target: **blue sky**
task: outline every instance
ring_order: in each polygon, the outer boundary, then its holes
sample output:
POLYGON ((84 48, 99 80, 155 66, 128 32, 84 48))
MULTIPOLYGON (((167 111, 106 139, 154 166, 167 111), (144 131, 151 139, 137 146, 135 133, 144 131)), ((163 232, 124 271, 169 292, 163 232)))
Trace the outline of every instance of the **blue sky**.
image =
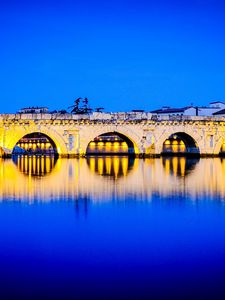
POLYGON ((77 97, 88 97, 92 108, 102 106, 108 111, 127 111, 133 109, 151 110, 166 105, 172 106, 203 105, 216 100, 225 101, 225 4, 221 1, 143 1, 47 1, 20 1, 1 3, 0 14, 0 82, 1 112, 14 112, 24 106, 48 106, 51 110, 68 108, 77 97))

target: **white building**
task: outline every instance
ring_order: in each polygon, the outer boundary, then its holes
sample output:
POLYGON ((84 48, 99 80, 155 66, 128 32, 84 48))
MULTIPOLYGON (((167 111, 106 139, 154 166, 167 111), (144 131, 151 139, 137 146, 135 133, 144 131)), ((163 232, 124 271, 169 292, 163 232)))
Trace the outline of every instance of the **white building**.
POLYGON ((215 101, 217 102, 212 102, 207 106, 190 106, 179 108, 163 107, 160 109, 152 111, 150 112, 154 115, 161 116, 212 116, 216 114, 218 112, 222 110, 225 110, 225 103, 220 101, 215 101))
POLYGON ((152 115, 163 116, 184 116, 182 115, 191 116, 195 116, 196 114, 196 108, 192 106, 188 106, 190 107, 177 108, 163 107, 162 108, 157 110, 151 111, 152 115))
POLYGON ((217 102, 211 102, 208 107, 198 107, 198 115, 201 116, 212 116, 217 112, 223 109, 225 109, 225 103, 220 101, 215 101, 217 102))

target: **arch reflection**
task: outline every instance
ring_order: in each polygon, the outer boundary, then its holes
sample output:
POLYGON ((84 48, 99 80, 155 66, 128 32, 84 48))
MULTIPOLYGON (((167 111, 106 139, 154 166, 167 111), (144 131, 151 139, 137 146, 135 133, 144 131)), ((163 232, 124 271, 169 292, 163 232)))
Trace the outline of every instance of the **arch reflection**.
POLYGON ((122 177, 127 176, 128 172, 133 168, 134 164, 134 158, 132 158, 128 156, 91 156, 87 157, 87 163, 90 169, 93 173, 96 173, 103 176, 107 176, 111 177, 115 179, 122 177))
POLYGON ((164 168, 167 175, 171 175, 179 177, 183 177, 186 176, 194 170, 196 166, 199 161, 199 158, 195 158, 179 157, 163 157, 162 159, 162 163, 164 168))
MULTIPOLYGON (((32 160, 29 161, 29 155, 24 157, 20 157, 14 162, 10 159, 0 159, 0 201, 5 200, 13 200, 33 202, 36 201, 46 202, 51 201, 71 200, 76 201, 77 208, 86 213, 90 202, 106 202, 114 199, 123 200, 129 195, 136 201, 151 201, 156 194, 162 197, 168 197, 176 195, 187 196, 188 200, 195 201, 200 197, 205 196, 212 199, 217 198, 224 202, 225 196, 225 159, 218 158, 212 159, 193 159, 182 157, 172 157, 156 159, 139 159, 129 160, 128 157, 118 157, 119 161, 112 156, 109 161, 107 157, 93 157, 93 159, 58 159, 54 166, 54 160, 49 161, 44 167, 40 166, 41 162, 35 163, 32 168, 32 160)), ((41 158, 36 157, 37 160, 41 158)))
POLYGON ((54 155, 52 156, 39 156, 33 155, 29 156, 25 155, 15 155, 17 156, 13 156, 13 161, 16 165, 21 173, 28 175, 37 176, 44 176, 50 173, 54 167, 56 163, 57 159, 54 155))

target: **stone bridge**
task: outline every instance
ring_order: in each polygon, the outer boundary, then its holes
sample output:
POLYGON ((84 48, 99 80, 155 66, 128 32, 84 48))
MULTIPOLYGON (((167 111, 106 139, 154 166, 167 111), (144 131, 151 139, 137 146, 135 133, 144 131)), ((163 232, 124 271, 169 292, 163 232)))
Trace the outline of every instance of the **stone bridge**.
POLYGON ((171 117, 167 116, 163 117, 156 117, 148 113, 95 113, 88 115, 58 114, 0 114, 0 143, 1 155, 10 156, 15 146, 20 139, 28 134, 39 132, 45 134, 54 142, 59 156, 64 157, 85 156, 89 142, 99 135, 109 132, 119 133, 132 142, 134 150, 135 156, 158 156, 162 154, 163 144, 172 134, 178 134, 186 136, 188 141, 193 141, 197 148, 201 156, 218 156, 222 145, 225 141, 225 119, 221 117, 195 117, 183 116, 171 117))

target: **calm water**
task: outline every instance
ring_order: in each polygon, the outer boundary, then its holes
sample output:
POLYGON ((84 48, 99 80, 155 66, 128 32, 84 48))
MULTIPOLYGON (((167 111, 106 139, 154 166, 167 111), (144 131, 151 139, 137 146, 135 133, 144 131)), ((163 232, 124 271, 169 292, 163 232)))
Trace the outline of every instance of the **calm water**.
POLYGON ((0 160, 0 299, 151 299, 225 299, 225 159, 211 159, 189 160, 184 158, 140 159, 135 160, 124 157, 104 157, 84 159, 64 159, 15 157, 14 160, 0 160))

